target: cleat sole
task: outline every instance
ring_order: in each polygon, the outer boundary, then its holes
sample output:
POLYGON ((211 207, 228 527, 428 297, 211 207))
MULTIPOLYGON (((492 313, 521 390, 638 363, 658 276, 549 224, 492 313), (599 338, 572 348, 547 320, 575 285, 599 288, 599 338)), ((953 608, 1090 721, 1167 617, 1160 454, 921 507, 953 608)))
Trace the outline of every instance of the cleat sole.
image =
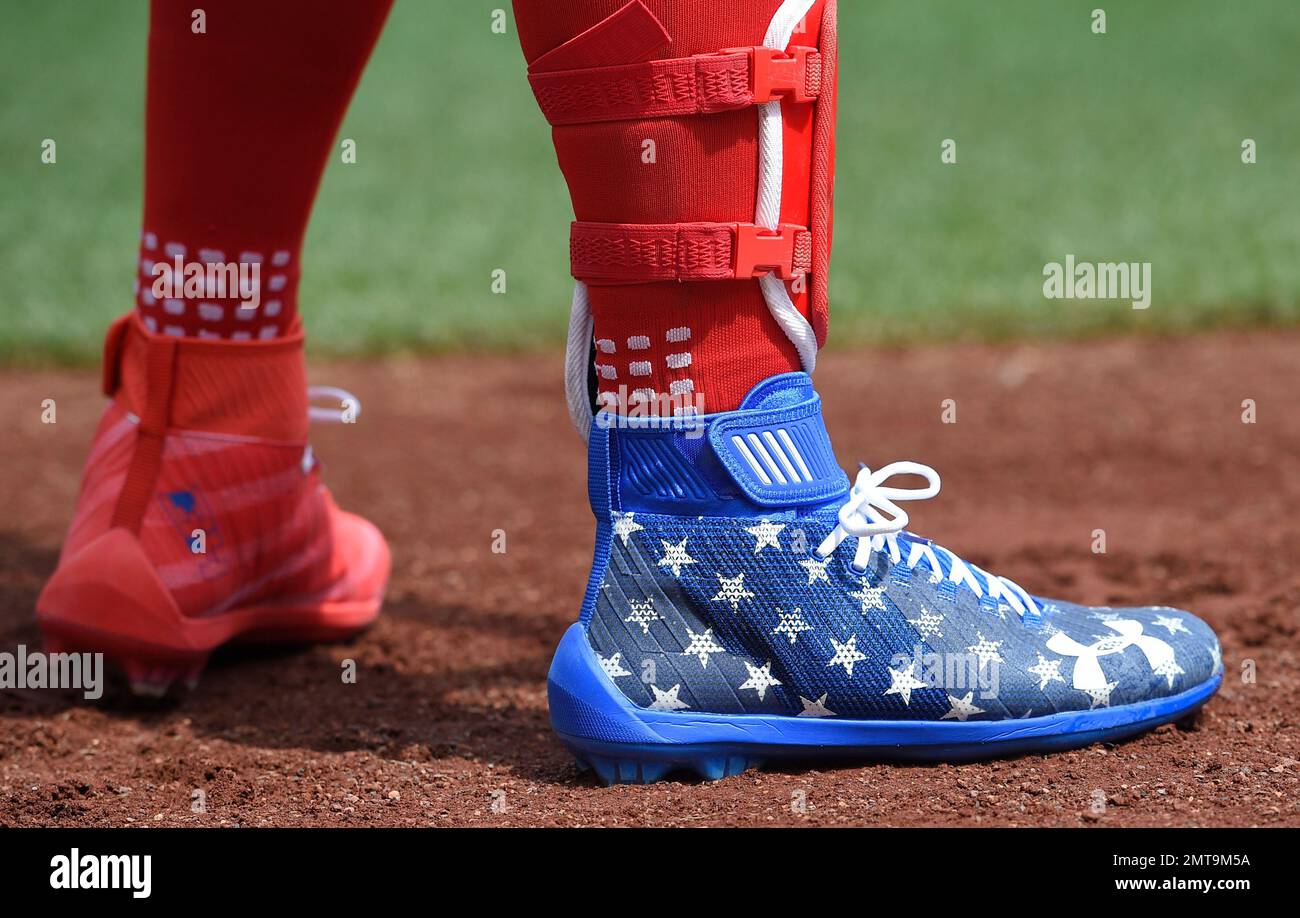
POLYGON ((691 747, 668 748, 647 746, 623 747, 613 744, 601 747, 607 749, 608 755, 594 754, 590 741, 567 737, 563 739, 581 765, 586 761, 604 785, 656 783, 672 774, 693 774, 706 781, 719 781, 762 766, 763 760, 755 756, 731 754, 725 751, 703 753, 691 747))
POLYGON ((566 746, 580 759, 589 760, 604 783, 650 783, 675 772, 692 771, 707 780, 721 780, 766 762, 873 761, 961 762, 1080 748, 1099 742, 1116 742, 1192 715, 1217 691, 1222 673, 1182 693, 1140 703, 1011 720, 967 721, 874 721, 770 715, 729 715, 680 711, 655 711, 633 705, 598 664, 580 623, 565 634, 551 667, 548 688, 552 725, 566 746))
POLYGON ((100 653, 124 671, 133 693, 152 698, 164 696, 175 683, 194 689, 213 650, 228 643, 307 643, 347 640, 366 630, 379 614, 390 565, 387 547, 375 529, 366 562, 355 576, 358 594, 367 598, 280 602, 234 609, 212 616, 188 617, 182 614, 133 535, 123 529, 112 529, 72 557, 64 560, 37 600, 37 617, 46 647, 100 653))

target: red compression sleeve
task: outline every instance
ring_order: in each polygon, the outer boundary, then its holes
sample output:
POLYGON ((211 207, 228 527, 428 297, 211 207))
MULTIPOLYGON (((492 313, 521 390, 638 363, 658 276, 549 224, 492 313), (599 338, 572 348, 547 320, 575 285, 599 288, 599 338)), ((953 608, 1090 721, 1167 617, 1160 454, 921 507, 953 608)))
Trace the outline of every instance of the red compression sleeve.
POLYGON ((300 249, 314 197, 342 117, 389 11, 392 0, 325 2, 318 0, 227 0, 198 9, 188 0, 153 0, 151 7, 146 122, 145 193, 137 307, 149 329, 174 335, 267 338, 287 332, 295 325, 300 249), (240 308, 240 296, 157 297, 152 268, 160 260, 172 265, 178 253, 185 263, 260 261, 260 292, 257 308, 240 308))

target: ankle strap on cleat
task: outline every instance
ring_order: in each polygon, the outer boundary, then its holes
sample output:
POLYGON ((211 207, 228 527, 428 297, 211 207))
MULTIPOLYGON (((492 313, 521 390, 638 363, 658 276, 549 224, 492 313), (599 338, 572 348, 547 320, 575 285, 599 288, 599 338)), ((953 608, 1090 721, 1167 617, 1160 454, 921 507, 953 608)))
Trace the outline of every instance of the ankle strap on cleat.
POLYGON ((106 338, 103 371, 103 391, 139 422, 131 464, 114 510, 112 526, 137 531, 156 485, 167 434, 180 430, 252 438, 293 446, 306 445, 308 420, 302 331, 267 341, 181 338, 149 332, 134 312, 113 323, 106 338))
MULTIPOLYGON (((591 436, 598 456, 607 456, 614 492, 613 509, 688 515, 737 515, 737 503, 746 503, 757 513, 820 505, 849 497, 849 480, 837 463, 822 416, 820 399, 805 373, 789 373, 772 377, 755 387, 739 410, 714 415, 673 417, 597 415, 591 436)), ((604 475, 592 475, 593 507, 609 493, 604 475)), ((592 470, 600 469, 603 460, 595 458, 592 470)))
POLYGON ((816 48, 794 47, 784 50, 760 47, 730 48, 716 53, 592 68, 533 73, 528 77, 538 103, 549 123, 556 126, 709 114, 783 100, 802 103, 816 100, 821 92, 822 57, 816 48))
POLYGON ((140 418, 141 431, 185 430, 254 437, 285 443, 307 443, 308 413, 302 330, 268 340, 239 340, 208 338, 185 338, 151 333, 134 313, 115 321, 106 337, 102 381, 104 394, 116 400, 123 409, 140 418))
POLYGON ((572 276, 591 284, 724 280, 754 278, 772 272, 783 280, 791 280, 810 271, 812 258, 812 235, 806 228, 782 223, 773 231, 751 223, 694 223, 651 225, 574 222, 571 229, 570 250, 572 276))
POLYGON ((708 427, 708 439, 714 452, 740 490, 758 506, 774 508, 820 503, 848 494, 848 479, 837 464, 822 417, 820 397, 813 393, 807 401, 783 408, 736 411, 716 418, 708 427))

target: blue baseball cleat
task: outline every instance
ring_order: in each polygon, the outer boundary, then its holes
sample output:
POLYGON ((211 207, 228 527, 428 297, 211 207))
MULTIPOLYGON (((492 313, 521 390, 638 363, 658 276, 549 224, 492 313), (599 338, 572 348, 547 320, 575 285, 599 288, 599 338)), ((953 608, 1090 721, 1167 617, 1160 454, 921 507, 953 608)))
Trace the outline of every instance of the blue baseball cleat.
POLYGON ((548 680, 551 720, 562 741, 606 782, 651 782, 683 768, 715 780, 769 760, 847 758, 957 761, 1065 749, 1118 740, 1189 715, 1214 694, 1222 675, 1221 650, 1212 629, 1188 612, 1163 607, 1098 609, 1042 599, 905 530, 909 517, 896 503, 937 495, 939 476, 926 466, 901 461, 874 472, 863 467, 853 486, 836 463, 810 377, 790 372, 759 383, 736 411, 695 418, 597 417, 590 439, 590 497, 598 526, 594 564, 580 618, 561 639, 548 680), (894 488, 888 480, 904 473, 926 478, 924 489, 894 488))

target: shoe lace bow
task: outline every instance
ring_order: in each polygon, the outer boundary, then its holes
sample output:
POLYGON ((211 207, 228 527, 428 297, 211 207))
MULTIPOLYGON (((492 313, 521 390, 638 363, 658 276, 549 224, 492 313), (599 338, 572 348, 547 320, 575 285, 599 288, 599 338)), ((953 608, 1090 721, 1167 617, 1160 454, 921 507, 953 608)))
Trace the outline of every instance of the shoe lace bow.
POLYGON ((935 469, 913 461, 896 461, 874 471, 865 466, 860 469, 847 501, 838 509, 838 523, 817 548, 815 553, 822 559, 829 557, 845 539, 851 536, 859 539, 851 567, 858 573, 865 575, 873 552, 886 551, 893 565, 904 561, 903 548, 907 547, 906 566, 909 571, 924 562, 931 572, 931 583, 941 583, 944 579, 971 590, 977 597, 1008 606, 1023 618, 1028 615, 1036 619, 1042 614, 1038 604, 1023 588, 1009 579, 991 574, 961 559, 950 551, 905 531, 910 515, 897 503, 932 498, 940 492, 940 477, 935 469), (917 475, 927 480, 925 488, 907 488, 887 485, 888 480, 898 475, 917 475))

